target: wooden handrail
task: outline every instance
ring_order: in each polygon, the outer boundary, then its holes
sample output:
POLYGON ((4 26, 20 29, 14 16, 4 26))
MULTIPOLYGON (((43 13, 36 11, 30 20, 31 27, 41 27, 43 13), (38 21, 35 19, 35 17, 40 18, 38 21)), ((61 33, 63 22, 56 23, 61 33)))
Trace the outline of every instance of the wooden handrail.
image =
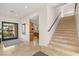
POLYGON ((61 13, 59 13, 55 20, 48 30, 48 33, 50 31, 58 19, 61 13))

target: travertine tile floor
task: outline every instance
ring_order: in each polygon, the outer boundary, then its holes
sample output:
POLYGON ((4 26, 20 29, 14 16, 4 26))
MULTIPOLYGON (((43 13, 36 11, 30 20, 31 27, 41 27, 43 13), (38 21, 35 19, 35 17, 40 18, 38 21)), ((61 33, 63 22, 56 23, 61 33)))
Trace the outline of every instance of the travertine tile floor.
POLYGON ((32 47, 31 45, 31 47, 24 44, 25 43, 22 43, 12 46, 6 48, 2 46, 4 45, 0 44, 0 56, 31 56, 35 53, 39 51, 40 48, 37 46, 33 47, 35 46, 32 47))

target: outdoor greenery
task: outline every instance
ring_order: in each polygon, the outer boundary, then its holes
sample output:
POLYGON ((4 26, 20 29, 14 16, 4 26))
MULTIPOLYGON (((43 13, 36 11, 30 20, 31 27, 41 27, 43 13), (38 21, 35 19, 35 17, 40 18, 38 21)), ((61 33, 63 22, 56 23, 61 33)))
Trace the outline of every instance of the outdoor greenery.
POLYGON ((0 31, 0 36, 2 34, 0 31))

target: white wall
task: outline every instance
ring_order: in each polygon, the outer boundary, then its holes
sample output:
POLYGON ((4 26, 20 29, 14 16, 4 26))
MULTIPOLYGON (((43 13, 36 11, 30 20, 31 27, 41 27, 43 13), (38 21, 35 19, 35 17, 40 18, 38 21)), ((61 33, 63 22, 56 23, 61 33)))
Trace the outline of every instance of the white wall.
POLYGON ((20 25, 21 28, 21 39, 22 41, 26 41, 29 42, 29 21, 28 17, 25 17, 21 19, 21 24, 20 22, 21 26, 20 25), (26 33, 24 34, 22 34, 22 24, 25 24, 26 28, 26 33))
MULTIPOLYGON (((59 14, 59 12, 56 7, 47 6, 47 22, 48 30, 52 24, 53 24, 56 18, 59 14)), ((48 33, 49 37, 48 35, 48 44, 50 40, 51 40, 55 30, 59 21, 59 18, 52 28, 48 33)))
POLYGON ((69 3, 67 4, 66 4, 62 6, 58 7, 60 8, 62 13, 61 16, 62 17, 64 17, 74 15, 74 8, 75 4, 73 3, 69 3))
POLYGON ((76 21, 76 26, 78 38, 79 40, 79 3, 78 3, 75 15, 76 21))
POLYGON ((46 45, 48 42, 48 35, 49 37, 47 30, 48 32, 47 25, 47 6, 42 7, 39 11, 39 44, 42 45, 46 45))
POLYGON ((47 6, 43 6, 42 9, 41 7, 39 11, 37 11, 37 15, 39 15, 39 44, 42 45, 47 45, 51 39, 52 36, 56 27, 58 23, 59 22, 56 23, 50 32, 48 32, 48 30, 53 22, 54 22, 55 19, 58 14, 58 11, 56 11, 56 8, 49 6, 51 5, 45 5, 47 6))
MULTIPOLYGON (((25 20, 22 19, 22 22, 26 23, 25 22, 29 23, 28 22, 30 21, 25 21, 31 19, 36 16, 39 16, 39 45, 45 45, 46 46, 49 42, 51 40, 52 34, 53 34, 55 29, 58 22, 56 23, 50 32, 48 32, 48 28, 49 29, 51 25, 54 21, 58 13, 58 11, 56 11, 56 8, 46 5, 43 6, 31 14, 29 15, 27 19, 25 18, 24 17, 25 20)), ((20 36, 24 39, 26 40, 29 41, 29 39, 25 39, 26 38, 30 36, 26 35, 22 36, 24 35, 20 36)), ((28 29, 29 29, 29 28, 28 27, 28 29)))

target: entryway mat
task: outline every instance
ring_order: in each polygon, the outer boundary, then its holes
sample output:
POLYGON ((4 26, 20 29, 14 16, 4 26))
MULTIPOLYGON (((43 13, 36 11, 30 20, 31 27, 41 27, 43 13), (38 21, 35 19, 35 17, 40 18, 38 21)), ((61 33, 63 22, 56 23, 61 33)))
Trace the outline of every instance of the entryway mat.
POLYGON ((48 55, 40 51, 36 52, 33 56, 48 56, 48 55))

